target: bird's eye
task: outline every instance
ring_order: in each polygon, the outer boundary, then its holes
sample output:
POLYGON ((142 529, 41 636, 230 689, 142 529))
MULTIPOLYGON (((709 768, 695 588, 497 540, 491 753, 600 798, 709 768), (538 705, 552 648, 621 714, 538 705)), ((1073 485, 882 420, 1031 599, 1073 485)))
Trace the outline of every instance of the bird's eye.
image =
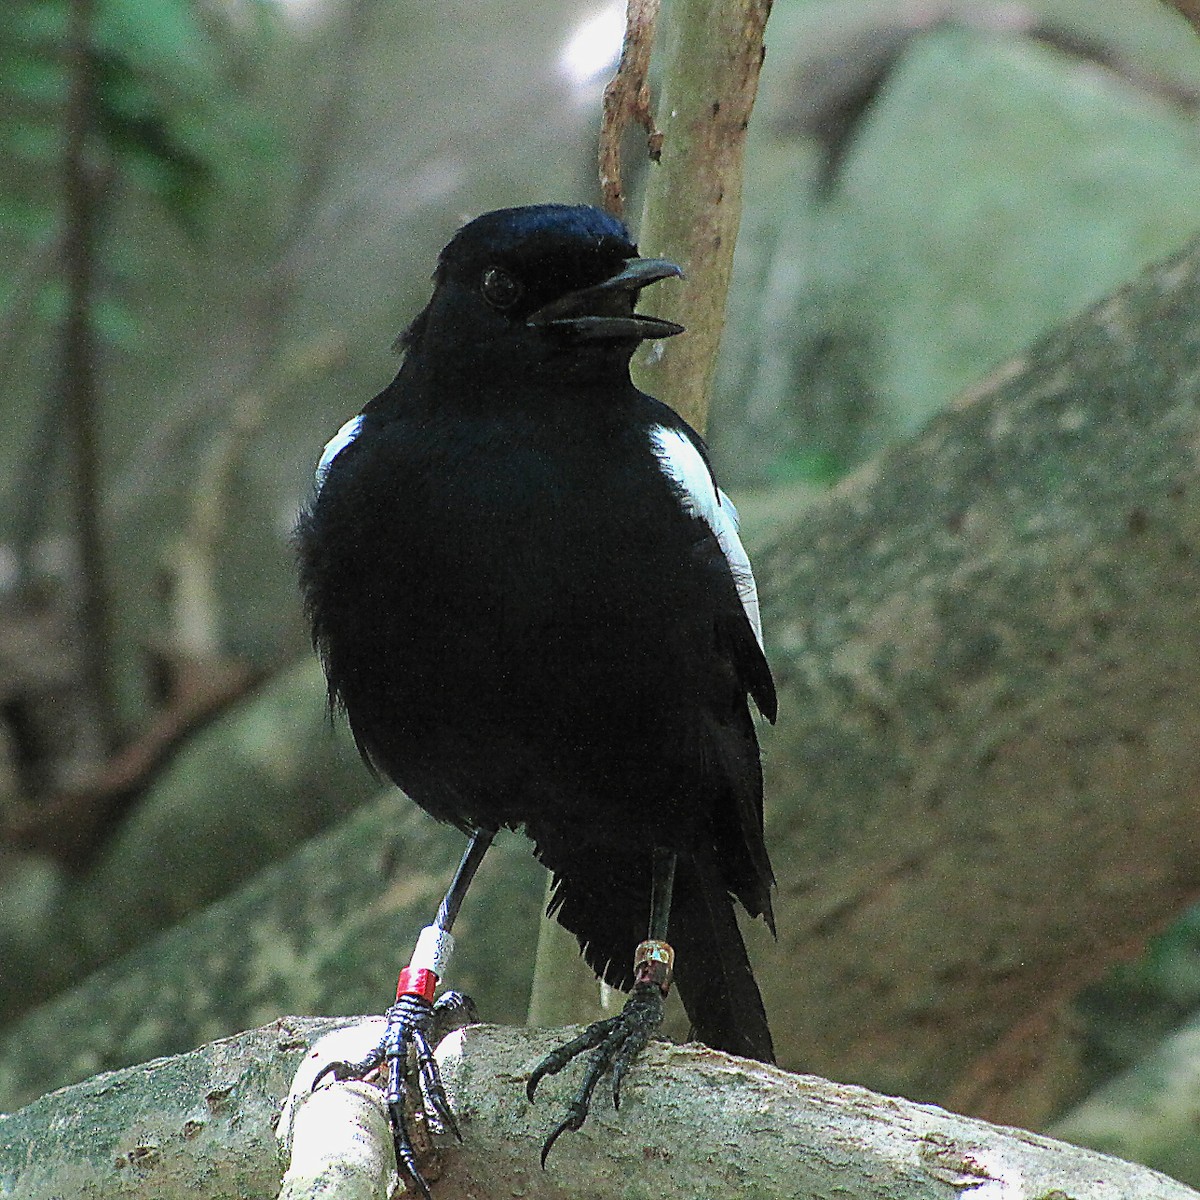
POLYGON ((502 311, 511 308, 521 297, 524 290, 521 284, 510 275, 498 268, 490 267, 483 272, 480 286, 483 297, 493 307, 502 311))

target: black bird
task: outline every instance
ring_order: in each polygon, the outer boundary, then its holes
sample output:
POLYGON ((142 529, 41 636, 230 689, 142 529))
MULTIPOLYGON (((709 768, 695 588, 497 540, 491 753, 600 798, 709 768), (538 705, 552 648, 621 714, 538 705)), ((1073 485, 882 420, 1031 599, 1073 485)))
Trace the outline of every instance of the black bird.
POLYGON ((611 1067, 616 1102, 621 1076, 660 1023, 672 970, 696 1037, 716 1048, 773 1062, 771 1036, 731 899, 771 924, 772 872, 763 839, 761 766, 748 697, 773 721, 777 698, 762 647, 755 585, 729 500, 717 488, 702 440, 676 413, 632 385, 628 364, 639 341, 680 334, 681 326, 634 312, 640 288, 682 272, 667 260, 641 258, 622 223, 594 207, 547 205, 489 212, 461 228, 439 256, 432 298, 401 339, 406 354, 397 377, 328 443, 317 470, 317 494, 297 527, 302 588, 333 701, 343 706, 362 755, 432 815, 472 835, 467 853, 436 922, 423 933, 389 1014, 389 1033, 367 1062, 335 1065, 343 1078, 389 1062, 389 1094, 400 1162, 425 1193, 403 1122, 404 1061, 414 1045, 426 1101, 442 1124, 455 1128, 429 1049, 431 1002, 450 944, 449 929, 475 867, 498 827, 523 827, 555 882, 550 911, 578 938, 587 962, 608 984, 634 992, 620 1015, 598 1023, 539 1066, 527 1087, 592 1048, 580 1093, 545 1144, 583 1123, 598 1078, 611 1067))

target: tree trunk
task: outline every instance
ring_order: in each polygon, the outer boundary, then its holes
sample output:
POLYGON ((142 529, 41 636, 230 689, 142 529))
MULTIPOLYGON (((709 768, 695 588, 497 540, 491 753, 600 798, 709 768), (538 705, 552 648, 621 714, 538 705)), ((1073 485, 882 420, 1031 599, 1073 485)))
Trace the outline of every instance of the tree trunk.
POLYGON ((1200 622, 1200 252, 1194 245, 1043 340, 935 419, 917 440, 880 456, 778 535, 759 558, 769 653, 781 686, 780 723, 767 744, 770 845, 780 881, 779 944, 765 974, 767 999, 786 1063, 1000 1120, 1039 1123, 1074 1086, 1057 1023, 1064 1002, 1180 912, 1200 891, 1200 739, 1200 665, 1195 632, 1200 622))

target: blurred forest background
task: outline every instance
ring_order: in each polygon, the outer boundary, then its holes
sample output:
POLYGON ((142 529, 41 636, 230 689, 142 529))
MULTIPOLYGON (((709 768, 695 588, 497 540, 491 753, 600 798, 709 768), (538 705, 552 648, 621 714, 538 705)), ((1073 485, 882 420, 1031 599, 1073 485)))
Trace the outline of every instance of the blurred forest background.
MULTIPOLYGON (((446 879, 460 841, 378 788, 327 713, 296 596, 290 534, 322 443, 395 373, 391 342, 425 300, 436 252, 462 220, 502 204, 594 201, 599 97, 618 54, 624 8, 597 0, 414 3, 355 0, 8 0, 0 9, 0 358, 5 436, 0 442, 0 1010, 0 1109, 101 1069, 180 1049, 282 1013, 376 1011, 426 914, 421 905, 446 879), (211 937, 202 981, 163 964, 198 961, 190 937, 211 937), (298 883, 285 917, 275 887, 282 871, 298 883)), ((1053 0, 1027 5, 776 0, 747 164, 743 226, 709 434, 719 472, 742 509, 752 547, 884 448, 914 434, 955 395, 1200 231, 1200 39, 1159 0, 1053 0)), ((1070 1084, 1009 1115, 1045 1127, 1092 1091, 1132 1077, 1154 1107, 1200 1008, 1200 912, 1148 931, 1136 959, 1075 992, 1059 1034, 1071 1048, 1070 1084)), ((460 974, 489 1020, 526 1018, 543 880, 517 837, 471 894, 460 974)), ((784 1063, 937 1101, 950 1091, 856 1060, 815 1060, 797 1040, 784 1063)), ((1162 1136, 1136 1145, 1091 1136, 1200 1185, 1200 1156, 1162 1136)), ((775 957, 765 967, 778 991, 805 965, 775 957)))

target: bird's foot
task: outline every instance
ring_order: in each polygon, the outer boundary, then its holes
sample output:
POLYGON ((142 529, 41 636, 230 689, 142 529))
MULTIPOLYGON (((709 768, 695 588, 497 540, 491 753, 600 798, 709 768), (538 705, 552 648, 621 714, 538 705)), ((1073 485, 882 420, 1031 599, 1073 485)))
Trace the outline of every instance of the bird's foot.
POLYGON ((621 1083, 630 1066, 661 1025, 664 1014, 664 1001, 670 985, 673 954, 669 946, 661 942, 644 942, 639 946, 635 964, 635 982, 630 996, 619 1015, 591 1024, 578 1036, 547 1055, 532 1072, 525 1091, 530 1102, 534 1102, 536 1089, 543 1078, 558 1073, 581 1054, 591 1050, 582 1080, 563 1118, 545 1140, 541 1153, 543 1169, 549 1152, 563 1132, 579 1130, 586 1120, 594 1091, 606 1071, 611 1069, 613 1108, 619 1110, 621 1083))
POLYGON ((434 1048, 447 1033, 477 1019, 472 1001, 461 993, 447 992, 435 1004, 421 994, 402 994, 385 1014, 387 1023, 382 1039, 363 1059, 354 1062, 338 1061, 327 1064, 313 1082, 314 1090, 327 1075, 339 1080, 364 1079, 380 1070, 386 1071, 385 1100, 388 1108, 398 1166, 425 1200, 432 1200, 428 1184, 418 1164, 418 1151, 414 1146, 412 1122, 421 1119, 438 1131, 450 1131, 460 1142, 462 1139, 434 1057, 434 1048), (415 1064, 416 1088, 407 1077, 410 1054, 415 1064))

